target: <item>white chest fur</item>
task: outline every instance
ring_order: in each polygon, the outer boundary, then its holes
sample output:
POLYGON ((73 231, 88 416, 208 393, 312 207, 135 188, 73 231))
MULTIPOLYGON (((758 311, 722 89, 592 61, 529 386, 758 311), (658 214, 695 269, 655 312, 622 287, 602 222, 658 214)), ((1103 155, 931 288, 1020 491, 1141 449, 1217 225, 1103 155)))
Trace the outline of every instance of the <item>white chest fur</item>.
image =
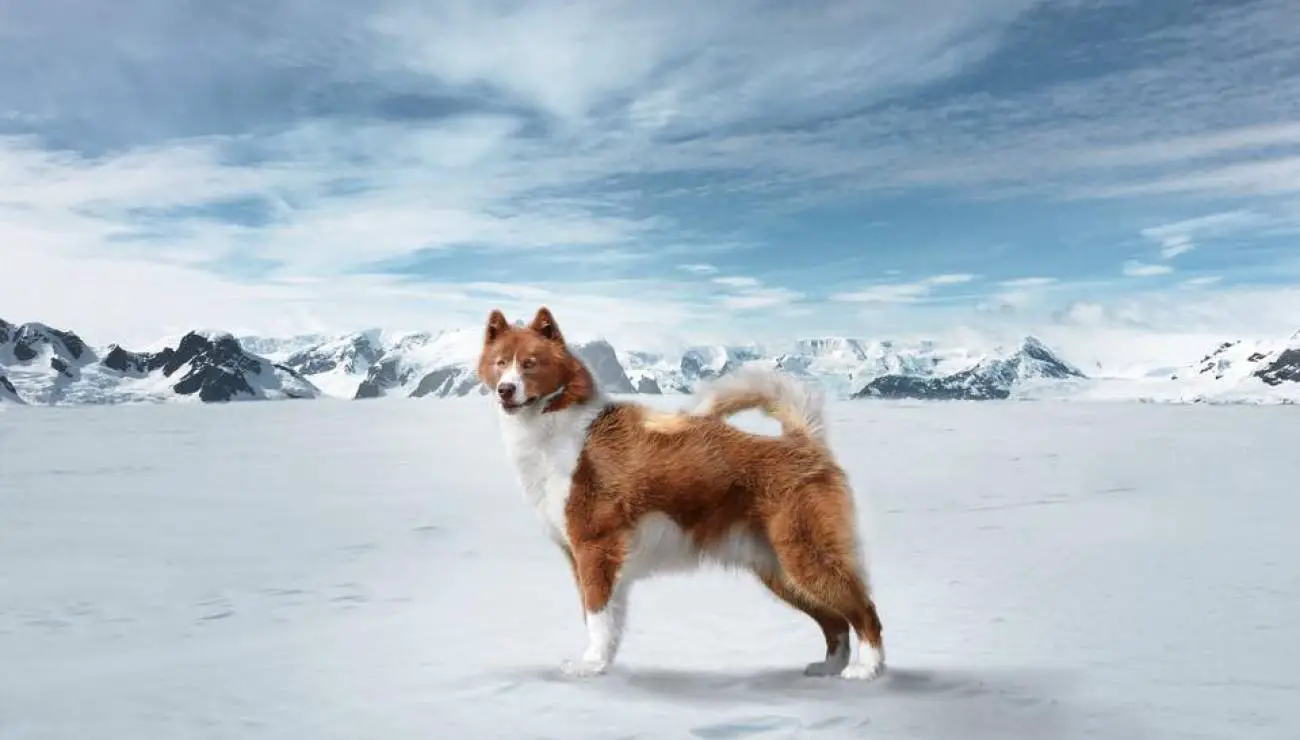
POLYGON ((515 466, 527 500, 537 513, 547 534, 559 544, 568 545, 565 511, 570 493, 573 474, 586 441, 590 425, 604 407, 603 403, 592 402, 551 413, 526 412, 513 415, 501 413, 501 427, 507 454, 515 466))

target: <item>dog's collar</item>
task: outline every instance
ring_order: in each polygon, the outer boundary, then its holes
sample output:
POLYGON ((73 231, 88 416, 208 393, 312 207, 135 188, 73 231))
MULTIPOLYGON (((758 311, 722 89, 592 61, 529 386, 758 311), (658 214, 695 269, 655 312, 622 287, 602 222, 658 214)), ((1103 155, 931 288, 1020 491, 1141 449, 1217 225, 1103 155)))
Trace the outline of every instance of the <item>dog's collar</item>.
POLYGON ((548 413, 552 411, 550 404, 554 401, 562 396, 567 389, 567 385, 562 385, 551 393, 537 399, 539 405, 541 409, 541 413, 548 413))

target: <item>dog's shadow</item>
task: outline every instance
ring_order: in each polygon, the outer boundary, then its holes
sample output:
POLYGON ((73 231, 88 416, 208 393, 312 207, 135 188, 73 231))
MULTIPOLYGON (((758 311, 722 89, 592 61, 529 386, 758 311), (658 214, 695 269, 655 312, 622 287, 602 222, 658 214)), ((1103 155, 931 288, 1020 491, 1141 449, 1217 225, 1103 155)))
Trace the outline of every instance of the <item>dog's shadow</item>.
POLYGON ((759 704, 767 713, 796 708, 800 715, 810 712, 850 726, 905 729, 908 737, 931 738, 1065 738, 1091 736, 1126 739, 1146 736, 1131 721, 1101 707, 1086 707, 1075 698, 1076 677, 1064 672, 1029 669, 964 670, 891 667, 880 678, 867 683, 831 677, 807 677, 798 669, 747 671, 692 671, 662 668, 620 666, 604 676, 588 679, 566 677, 555 669, 531 669, 517 673, 514 677, 575 686, 590 692, 664 700, 669 703, 732 709, 759 704))

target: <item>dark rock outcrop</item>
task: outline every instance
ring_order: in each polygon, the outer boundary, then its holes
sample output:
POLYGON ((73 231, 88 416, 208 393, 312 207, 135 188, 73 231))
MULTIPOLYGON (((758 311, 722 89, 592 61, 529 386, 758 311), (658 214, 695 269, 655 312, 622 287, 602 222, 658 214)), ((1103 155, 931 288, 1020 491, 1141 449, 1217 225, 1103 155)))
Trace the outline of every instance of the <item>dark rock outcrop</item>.
POLYGON ((402 368, 400 357, 387 357, 371 365, 366 376, 359 385, 354 398, 359 399, 377 398, 385 395, 388 390, 401 386, 408 380, 414 371, 402 368))
POLYGON ((118 345, 112 344, 101 361, 102 365, 124 376, 133 377, 144 377, 166 366, 176 352, 171 348, 165 348, 159 352, 134 352, 126 350, 118 345))
POLYGON ((0 402, 5 402, 23 404, 24 402, 13 383, 4 375, 0 373, 0 402))
POLYGON ((49 348, 53 356, 62 359, 66 365, 78 364, 87 354, 88 348, 82 339, 72 332, 55 329, 46 325, 37 323, 27 323, 16 327, 8 324, 5 330, 7 341, 10 345, 10 350, 15 360, 20 363, 26 363, 38 358, 42 344, 49 348))
POLYGON ((592 375, 597 385, 604 393, 629 394, 637 392, 630 381, 617 357, 615 350, 607 341, 597 340, 588 343, 576 345, 572 348, 573 353, 582 361, 592 375))
POLYGON ((646 394, 662 394, 662 390, 653 378, 645 377, 641 377, 638 382, 635 389, 635 393, 646 394))
POLYGON ((481 384, 474 372, 462 365, 452 365, 436 369, 426 374, 412 392, 410 396, 418 398, 427 396, 442 397, 459 397, 469 395, 481 384))
POLYGON ((1300 348, 1289 348, 1278 353, 1276 357, 1264 367, 1252 373, 1267 385, 1278 386, 1285 382, 1300 382, 1300 348))

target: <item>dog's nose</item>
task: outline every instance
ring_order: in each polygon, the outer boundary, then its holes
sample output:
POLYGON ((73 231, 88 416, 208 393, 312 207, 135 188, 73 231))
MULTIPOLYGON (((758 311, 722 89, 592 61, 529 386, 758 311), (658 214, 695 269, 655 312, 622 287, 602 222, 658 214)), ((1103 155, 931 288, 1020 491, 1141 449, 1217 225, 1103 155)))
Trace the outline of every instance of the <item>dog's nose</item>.
POLYGON ((502 383, 496 386, 496 391, 498 396, 503 399, 511 399, 515 396, 516 386, 514 383, 502 383))

